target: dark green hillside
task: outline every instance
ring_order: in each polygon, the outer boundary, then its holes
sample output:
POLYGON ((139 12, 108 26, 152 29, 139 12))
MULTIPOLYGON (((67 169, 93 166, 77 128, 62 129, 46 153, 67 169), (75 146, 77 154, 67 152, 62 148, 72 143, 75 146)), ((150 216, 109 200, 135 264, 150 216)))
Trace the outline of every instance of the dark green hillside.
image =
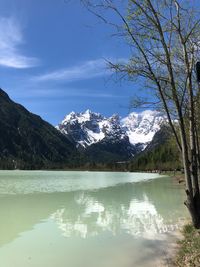
POLYGON ((38 116, 31 113, 22 106, 12 101, 6 93, 0 88, 0 169, 15 168, 37 169, 40 168, 54 168, 70 164, 70 159, 75 152, 74 145, 64 136, 60 133, 51 125, 43 120, 38 116))
POLYGON ((143 152, 138 155, 131 161, 129 165, 129 169, 132 171, 138 170, 145 171, 159 170, 161 171, 166 170, 171 171, 169 170, 181 169, 182 167, 180 157, 180 152, 179 152, 174 139, 168 127, 163 127, 160 131, 156 133, 152 141, 143 152))
POLYGON ((100 142, 96 144, 94 144, 90 146, 85 150, 84 155, 89 162, 93 162, 97 163, 108 164, 115 163, 119 161, 126 161, 133 157, 132 156, 132 155, 137 153, 137 149, 133 147, 131 147, 127 139, 124 139, 113 142, 109 140, 103 140, 100 142))

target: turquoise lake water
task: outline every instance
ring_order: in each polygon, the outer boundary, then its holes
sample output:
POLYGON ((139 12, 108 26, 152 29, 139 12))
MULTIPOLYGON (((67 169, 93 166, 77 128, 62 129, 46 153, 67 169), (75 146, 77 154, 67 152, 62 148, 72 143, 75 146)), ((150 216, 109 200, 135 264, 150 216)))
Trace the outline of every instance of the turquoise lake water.
POLYGON ((133 173, 95 172, 43 171, 0 171, 0 209, 1 213, 0 228, 0 267, 7 267, 141 267, 156 267, 167 252, 176 232, 183 224, 185 219, 188 215, 183 203, 185 198, 184 191, 172 178, 161 176, 157 174, 133 173))

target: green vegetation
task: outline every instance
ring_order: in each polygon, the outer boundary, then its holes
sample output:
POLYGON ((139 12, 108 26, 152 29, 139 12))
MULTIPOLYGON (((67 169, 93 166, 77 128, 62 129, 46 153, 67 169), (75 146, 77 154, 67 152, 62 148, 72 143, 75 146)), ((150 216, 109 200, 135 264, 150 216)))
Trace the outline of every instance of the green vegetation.
POLYGON ((0 166, 1 169, 28 169, 59 168, 73 163, 71 159, 75 153, 75 149, 74 145, 51 125, 43 120, 38 116, 29 112, 22 106, 13 102, 5 92, 0 89, 0 166))
POLYGON ((130 0, 126 2, 127 4, 120 6, 114 1, 98 1, 82 0, 89 10, 105 21, 107 25, 112 25, 115 30, 114 35, 120 37, 129 47, 129 53, 128 60, 109 62, 110 68, 116 72, 121 79, 127 79, 132 82, 138 80, 143 84, 143 88, 151 89, 152 95, 148 97, 150 91, 147 90, 145 94, 140 95, 138 88, 136 94, 136 102, 135 107, 141 107, 146 108, 148 104, 156 106, 164 111, 168 119, 170 127, 182 156, 185 177, 186 195, 186 199, 185 203, 190 213, 195 228, 200 228, 200 187, 199 183, 200 173, 200 144, 199 134, 200 130, 198 121, 199 117, 199 87, 197 83, 195 70, 197 70, 199 84, 200 82, 200 73, 199 67, 200 47, 199 37, 200 35, 200 29, 199 10, 197 10, 195 1, 188 1, 174 0, 170 1, 162 0, 130 0), (173 124, 175 118, 178 123, 173 124), (113 19, 117 16, 118 19, 113 19))
POLYGON ((156 133, 152 141, 143 152, 136 156, 130 163, 128 167, 129 170, 134 171, 138 170, 139 171, 151 171, 155 170, 162 171, 169 171, 180 170, 182 169, 181 156, 179 151, 175 140, 169 127, 165 125, 166 126, 162 126, 161 130, 156 133))
POLYGON ((170 139, 164 143, 157 146, 152 150, 148 151, 146 151, 137 156, 129 165, 129 169, 132 171, 136 170, 143 171, 151 171, 155 170, 164 171, 169 171, 178 170, 182 169, 182 166, 180 158, 180 154, 175 143, 173 139, 170 139))
MULTIPOLYGON (((78 151, 72 143, 52 126, 43 120, 38 116, 31 113, 22 106, 13 102, 3 90, 0 90, 0 153, 0 169, 67 169, 96 170, 119 171, 134 171, 138 170, 142 171, 149 170, 173 170, 181 167, 177 150, 176 145, 172 138, 169 140, 170 133, 167 127, 164 127, 162 131, 158 132, 155 136, 153 141, 146 151, 135 158, 131 163, 127 162, 127 153, 125 145, 123 141, 116 143, 102 142, 96 145, 92 145, 85 151, 78 151)), ((135 152, 130 150, 130 155, 135 152)))
POLYGON ((177 257, 175 261, 176 266, 181 267, 199 267, 200 265, 200 234, 199 230, 196 230, 193 226, 189 224, 190 225, 186 225, 183 230, 184 239, 181 241, 180 242, 180 248, 177 257))

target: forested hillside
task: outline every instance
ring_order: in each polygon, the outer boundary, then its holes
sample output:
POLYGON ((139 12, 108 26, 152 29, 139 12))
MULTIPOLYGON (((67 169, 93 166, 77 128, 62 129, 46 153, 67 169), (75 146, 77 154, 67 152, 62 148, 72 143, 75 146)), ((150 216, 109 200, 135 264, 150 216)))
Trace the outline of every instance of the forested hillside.
POLYGON ((182 169, 182 165, 180 156, 180 152, 179 152, 173 136, 172 136, 171 132, 168 127, 163 127, 160 131, 156 133, 152 141, 143 152, 138 155, 129 163, 128 168, 129 170, 134 171, 138 170, 143 171, 150 171, 157 170, 162 171, 167 170, 169 171, 174 170, 178 170, 182 169))
POLYGON ((74 145, 64 136, 51 125, 36 115, 31 113, 22 106, 12 101, 4 91, 0 89, 0 166, 1 169, 30 169, 53 168, 59 168, 71 164, 73 156, 76 152, 74 145))

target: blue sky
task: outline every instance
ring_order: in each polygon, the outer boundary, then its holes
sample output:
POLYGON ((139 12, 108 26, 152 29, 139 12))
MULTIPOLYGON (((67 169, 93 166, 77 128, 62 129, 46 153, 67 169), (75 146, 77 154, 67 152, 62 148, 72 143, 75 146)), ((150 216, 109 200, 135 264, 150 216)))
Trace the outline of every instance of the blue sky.
POLYGON ((6 91, 12 99, 22 104, 32 112, 36 113, 46 120, 55 125, 62 120, 65 115, 73 110, 78 112, 90 109, 108 116, 118 112, 121 116, 127 115, 129 111, 129 102, 132 97, 139 88, 139 85, 132 83, 124 82, 120 84, 111 74, 106 68, 105 59, 119 60, 128 58, 129 52, 123 41, 117 38, 111 37, 112 29, 102 23, 94 16, 82 7, 78 0, 69 2, 62 0, 0 0, 0 87, 6 91))

